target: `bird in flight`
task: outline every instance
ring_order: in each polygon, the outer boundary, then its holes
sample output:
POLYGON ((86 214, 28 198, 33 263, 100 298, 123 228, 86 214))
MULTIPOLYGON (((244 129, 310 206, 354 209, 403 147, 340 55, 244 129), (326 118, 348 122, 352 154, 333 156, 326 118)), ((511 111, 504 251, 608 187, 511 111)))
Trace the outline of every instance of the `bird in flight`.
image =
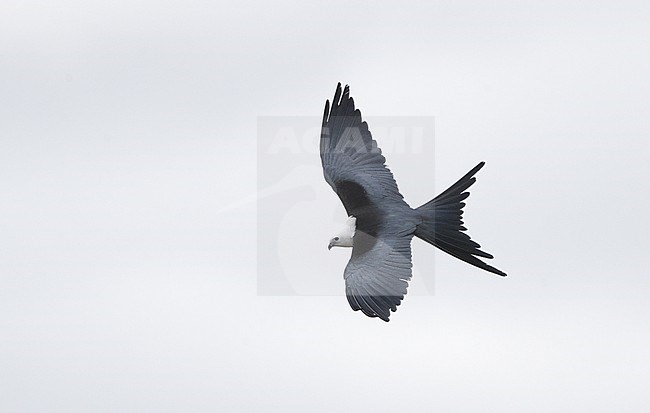
POLYGON ((339 82, 331 105, 327 99, 323 116, 320 143, 320 152, 325 179, 339 197, 349 217, 343 231, 329 241, 328 249, 335 247, 352 247, 352 254, 344 272, 347 300, 354 311, 360 310, 367 316, 389 321, 390 311, 395 312, 407 292, 408 282, 412 277, 411 240, 415 236, 451 255, 472 265, 501 276, 507 275, 477 257, 492 259, 492 255, 481 250, 479 245, 466 234, 462 219, 464 201, 469 195, 468 188, 477 180, 474 176, 485 164, 480 163, 446 190, 420 207, 413 209, 405 202, 378 146, 349 93, 349 85, 342 90, 339 82))

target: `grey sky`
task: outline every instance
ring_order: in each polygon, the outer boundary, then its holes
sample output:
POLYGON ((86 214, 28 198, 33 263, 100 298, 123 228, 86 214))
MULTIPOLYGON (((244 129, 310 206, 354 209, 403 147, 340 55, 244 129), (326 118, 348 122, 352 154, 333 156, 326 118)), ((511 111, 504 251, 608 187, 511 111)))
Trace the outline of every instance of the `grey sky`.
MULTIPOLYGON (((322 412, 341 411, 545 411, 644 410, 649 406, 650 261, 648 257, 650 149, 650 8, 646 2, 432 2, 412 4, 329 1, 324 3, 69 1, 29 3, 9 0, 0 5, 0 404, 1 412, 270 411, 322 412), (304 237, 292 266, 314 268, 303 275, 340 289, 340 296, 257 296, 257 221, 255 201, 222 208, 257 193, 257 123, 260 116, 319 116, 339 81, 351 85, 351 93, 365 117, 423 116, 435 118, 435 155, 430 165, 388 159, 406 201, 418 206, 485 159, 464 215, 471 234, 496 257, 493 263, 510 275, 503 280, 416 242, 413 254, 416 271, 435 255, 435 294, 418 293, 418 280, 388 325, 351 311, 342 292, 347 251, 326 251, 327 240, 345 220, 344 209, 316 169, 306 169, 324 217, 316 223, 295 222, 304 237)), ((291 216, 313 218, 319 214, 295 210, 291 216)))

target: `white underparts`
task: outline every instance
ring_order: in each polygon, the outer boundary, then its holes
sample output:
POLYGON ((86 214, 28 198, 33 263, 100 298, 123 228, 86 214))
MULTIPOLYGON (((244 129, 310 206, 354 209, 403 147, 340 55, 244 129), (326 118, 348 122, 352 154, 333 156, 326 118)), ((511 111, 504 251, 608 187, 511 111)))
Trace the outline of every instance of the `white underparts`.
POLYGON ((353 216, 349 216, 347 221, 346 224, 346 234, 347 236, 348 234, 351 239, 354 235, 356 230, 356 218, 353 216))

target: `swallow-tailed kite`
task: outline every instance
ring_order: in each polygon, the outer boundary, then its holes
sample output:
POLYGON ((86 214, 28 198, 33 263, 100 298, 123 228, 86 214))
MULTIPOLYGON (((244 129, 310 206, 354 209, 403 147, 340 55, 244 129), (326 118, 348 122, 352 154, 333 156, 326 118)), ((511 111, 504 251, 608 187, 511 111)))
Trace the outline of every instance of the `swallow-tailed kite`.
POLYGON ((507 274, 481 261, 478 257, 492 259, 492 255, 480 250, 480 245, 469 238, 462 220, 464 201, 469 195, 468 189, 476 180, 475 175, 484 165, 483 161, 445 191, 420 207, 413 209, 405 202, 378 146, 350 95, 348 86, 342 91, 339 82, 332 103, 326 102, 322 124, 320 151, 325 179, 340 198, 349 216, 346 227, 341 233, 330 240, 328 247, 352 247, 352 254, 344 272, 347 300, 354 311, 360 310, 367 316, 389 321, 390 311, 395 311, 407 292, 408 282, 412 276, 411 250, 410 246, 413 235, 457 258, 482 269, 503 276, 507 274))

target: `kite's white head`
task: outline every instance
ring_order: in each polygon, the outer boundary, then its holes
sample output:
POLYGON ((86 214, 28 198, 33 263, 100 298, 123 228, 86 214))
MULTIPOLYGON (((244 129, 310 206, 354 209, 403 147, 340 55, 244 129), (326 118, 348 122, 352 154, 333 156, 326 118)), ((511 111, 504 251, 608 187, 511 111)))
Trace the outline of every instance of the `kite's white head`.
POLYGON ((334 237, 329 241, 328 250, 335 246, 340 247, 353 247, 353 238, 355 233, 356 227, 356 217, 350 216, 347 221, 345 227, 340 234, 334 237))

